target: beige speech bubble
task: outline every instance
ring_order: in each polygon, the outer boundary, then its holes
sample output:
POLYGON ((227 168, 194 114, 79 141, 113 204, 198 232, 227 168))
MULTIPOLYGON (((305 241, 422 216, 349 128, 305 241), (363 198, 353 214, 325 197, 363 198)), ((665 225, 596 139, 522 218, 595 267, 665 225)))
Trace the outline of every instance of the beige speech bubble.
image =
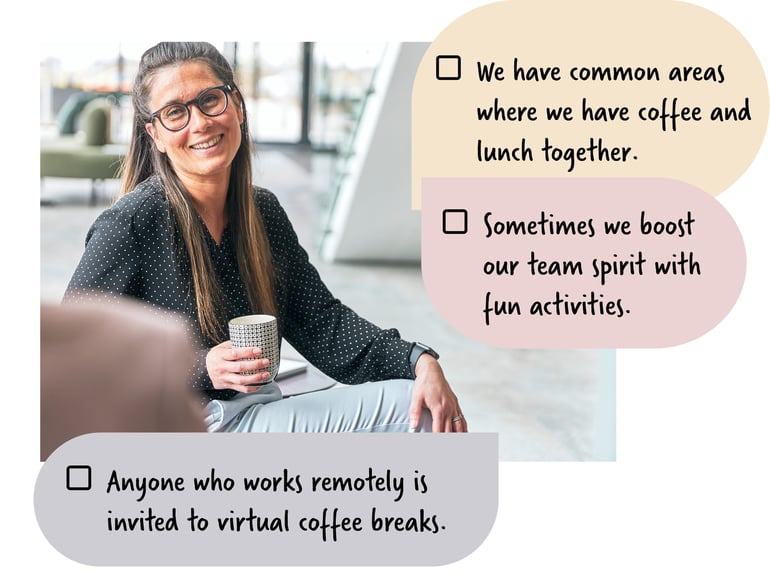
POLYGON ((421 207, 421 177, 665 177, 688 182, 714 196, 725 190, 746 170, 760 147, 768 121, 768 92, 766 79, 756 54, 740 33, 724 19, 701 7, 668 0, 625 2, 592 0, 584 2, 521 2, 512 0, 489 4, 464 15, 447 27, 429 47, 419 67, 413 87, 413 208, 421 207))

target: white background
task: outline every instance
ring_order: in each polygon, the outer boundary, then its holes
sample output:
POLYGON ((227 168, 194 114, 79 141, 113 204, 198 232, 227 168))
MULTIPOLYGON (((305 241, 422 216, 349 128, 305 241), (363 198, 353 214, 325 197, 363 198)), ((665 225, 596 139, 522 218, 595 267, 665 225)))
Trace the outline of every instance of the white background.
MULTIPOLYGON (((714 330, 694 342, 670 349, 619 351, 617 386, 617 463, 501 463, 499 512, 496 525, 484 544, 465 560, 449 566, 421 568, 215 569, 218 573, 286 575, 456 575, 593 576, 770 575, 770 438, 768 356, 768 204, 770 157, 767 141, 750 168, 730 189, 718 197, 735 219, 746 244, 748 269, 744 289, 731 314, 714 330)), ((33 488, 39 469, 37 419, 39 312, 37 295, 39 240, 38 227, 39 185, 35 152, 38 147, 38 47, 42 42, 165 39, 221 38, 227 40, 431 41, 454 19, 486 2, 463 1, 313 2, 167 2, 91 3, 80 1, 35 5, 27 16, 3 19, 4 74, 2 164, 7 183, 4 193, 4 367, 2 522, 1 559, 4 574, 98 575, 111 574, 205 575, 213 569, 92 568, 74 563, 53 550, 37 527, 33 509, 33 488)), ((757 51, 767 74, 770 67, 767 21, 761 3, 738 0, 700 0, 696 3, 715 12, 737 28, 757 51)), ((468 474, 458 462, 458 474, 468 474)))

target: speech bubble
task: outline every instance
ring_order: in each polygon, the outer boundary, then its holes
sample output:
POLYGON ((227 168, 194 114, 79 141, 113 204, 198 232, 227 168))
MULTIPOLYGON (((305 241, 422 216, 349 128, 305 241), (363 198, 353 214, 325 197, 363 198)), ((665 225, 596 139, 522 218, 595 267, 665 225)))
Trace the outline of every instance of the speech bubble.
POLYGON ((96 433, 76 437, 59 447, 43 465, 35 485, 34 504, 39 527, 53 547, 72 560, 89 565, 162 566, 293 566, 440 565, 456 561, 472 553, 489 534, 497 513, 498 448, 496 434, 439 435, 269 434, 234 435, 198 433, 163 434, 96 433), (457 462, 462 462, 473 475, 457 475, 457 462), (346 455, 347 459, 329 459, 329 455, 346 455), (198 457, 179 459, 180 454, 198 457))
POLYGON ((740 292, 745 274, 746 259, 742 238, 732 218, 715 198, 690 184, 668 179, 447 178, 423 178, 422 239, 422 273, 427 293, 441 315, 459 331, 480 342, 502 347, 612 347, 663 347, 687 342, 709 331, 729 312, 740 292))
POLYGON ((420 208, 422 177, 600 177, 664 177, 689 182, 713 196, 723 192, 746 170, 761 145, 768 119, 768 93, 766 79, 756 54, 740 33, 726 21, 702 7, 666 0, 623 2, 594 0, 585 2, 496 2, 471 11, 450 24, 431 44, 418 69, 413 89, 413 208, 420 208))

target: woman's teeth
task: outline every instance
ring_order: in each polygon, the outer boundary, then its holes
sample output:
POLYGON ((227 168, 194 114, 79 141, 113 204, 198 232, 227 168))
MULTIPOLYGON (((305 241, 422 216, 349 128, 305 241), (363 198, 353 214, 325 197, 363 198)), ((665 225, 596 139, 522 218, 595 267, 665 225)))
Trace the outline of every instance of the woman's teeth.
POLYGON ((191 146, 191 148, 200 150, 209 148, 217 144, 221 140, 221 136, 217 136, 204 143, 201 143, 191 146))

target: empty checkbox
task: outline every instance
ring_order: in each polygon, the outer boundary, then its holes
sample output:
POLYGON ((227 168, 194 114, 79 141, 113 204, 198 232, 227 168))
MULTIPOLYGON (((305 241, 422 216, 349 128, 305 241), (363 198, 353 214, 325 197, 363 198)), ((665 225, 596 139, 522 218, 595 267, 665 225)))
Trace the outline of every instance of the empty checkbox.
POLYGON ((459 80, 461 77, 461 57, 458 55, 438 55, 436 58, 436 78, 439 80, 459 80))
POLYGON ((466 209, 445 209, 443 212, 443 234, 466 234, 468 230, 468 214, 466 209))
POLYGON ((66 474, 67 490, 82 490, 86 491, 91 489, 91 467, 87 465, 72 465, 67 467, 66 474))

